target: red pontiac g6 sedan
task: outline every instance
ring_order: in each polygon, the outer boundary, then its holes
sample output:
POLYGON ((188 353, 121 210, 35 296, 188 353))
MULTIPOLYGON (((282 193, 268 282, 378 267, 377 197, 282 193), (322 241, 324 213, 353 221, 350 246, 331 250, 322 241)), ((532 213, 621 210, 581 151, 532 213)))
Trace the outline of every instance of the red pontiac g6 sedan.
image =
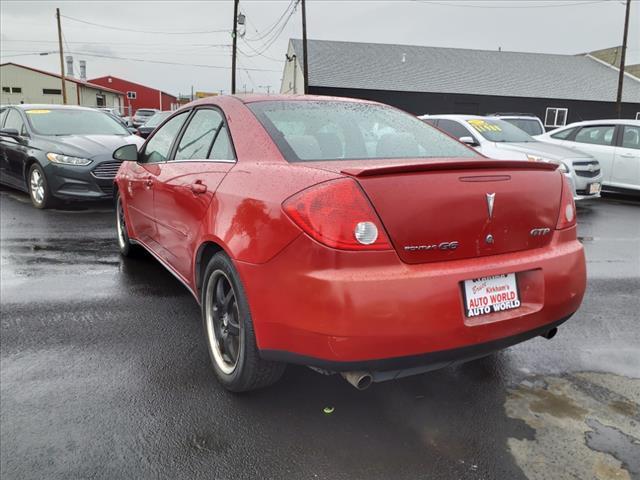
POLYGON ((282 375, 286 362, 308 365, 324 373, 340 372, 352 385, 363 389, 373 382, 396 378, 476 358, 539 335, 549 338, 579 308, 585 289, 585 260, 582 246, 576 239, 575 209, 570 188, 553 163, 490 160, 411 115, 375 102, 315 96, 243 97, 226 96, 196 101, 177 111, 155 130, 138 153, 133 145, 118 149, 113 157, 124 161, 116 178, 117 227, 120 252, 126 256, 143 246, 187 287, 201 305, 205 335, 216 376, 229 391, 245 391, 270 385, 282 375))

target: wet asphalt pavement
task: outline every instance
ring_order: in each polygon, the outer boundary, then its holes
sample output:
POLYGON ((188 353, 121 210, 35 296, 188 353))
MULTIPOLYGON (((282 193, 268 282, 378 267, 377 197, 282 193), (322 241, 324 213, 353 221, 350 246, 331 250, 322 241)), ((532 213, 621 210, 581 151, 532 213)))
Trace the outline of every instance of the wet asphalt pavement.
POLYGON ((552 479, 640 479, 640 203, 614 199, 595 201, 579 209, 579 232, 587 251, 589 279, 584 305, 550 342, 541 337, 474 362, 357 391, 338 376, 325 377, 302 367, 290 367, 282 380, 272 388, 246 395, 227 394, 216 382, 211 372, 197 305, 188 292, 153 259, 123 260, 116 251, 112 211, 107 204, 84 209, 39 211, 31 207, 26 196, 4 188, 0 192, 1 287, 0 372, 0 471, 3 479, 127 479, 150 478, 183 479, 552 479), (335 408, 332 414, 323 413, 324 406, 335 408))

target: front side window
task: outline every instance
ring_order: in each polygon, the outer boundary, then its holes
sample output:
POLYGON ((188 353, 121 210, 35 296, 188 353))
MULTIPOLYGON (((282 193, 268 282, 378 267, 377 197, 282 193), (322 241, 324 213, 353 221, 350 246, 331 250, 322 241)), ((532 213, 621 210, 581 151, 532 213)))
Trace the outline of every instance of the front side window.
POLYGON ((36 133, 49 136, 82 135, 129 135, 129 132, 118 122, 111 117, 98 110, 67 108, 51 108, 49 109, 33 109, 25 111, 29 122, 36 133))
POLYGON ((161 124, 164 120, 170 116, 172 112, 159 112, 154 115, 145 123, 145 127, 156 127, 161 124))
POLYGON ((302 161, 395 159, 445 157, 477 157, 476 153, 436 129, 413 116, 387 106, 343 101, 266 101, 247 104, 265 128, 287 161, 294 162, 302 161))
POLYGON ((200 109, 195 112, 188 125, 179 143, 175 156, 175 160, 206 159, 213 141, 219 129, 223 124, 223 120, 221 115, 217 110, 209 109, 200 109))
POLYGON ((592 126, 587 126, 580 129, 575 138, 575 142, 582 143, 602 145, 611 145, 615 129, 615 125, 596 125, 592 126))
POLYGON ((187 117, 189 112, 185 111, 177 115, 171 119, 158 130, 154 134, 147 143, 141 158, 141 163, 157 163, 167 161, 174 141, 187 117))
POLYGON ((438 128, 446 132, 450 135, 457 139, 464 137, 471 137, 476 141, 475 137, 471 133, 467 128, 456 121, 448 119, 440 119, 438 123, 438 128))
POLYGON ((492 118, 467 119, 466 123, 474 130, 487 140, 491 142, 506 143, 536 142, 531 136, 519 128, 503 120, 492 118))
POLYGON ((567 121, 568 112, 568 108, 560 108, 550 107, 546 109, 545 118, 545 127, 558 127, 565 126, 567 121))
POLYGON ((640 127, 628 125, 624 125, 623 129, 622 140, 622 148, 640 149, 640 127))
POLYGON ((14 109, 10 109, 7 115, 5 122, 4 129, 15 129, 21 135, 25 135, 26 131, 23 120, 19 113, 14 109))

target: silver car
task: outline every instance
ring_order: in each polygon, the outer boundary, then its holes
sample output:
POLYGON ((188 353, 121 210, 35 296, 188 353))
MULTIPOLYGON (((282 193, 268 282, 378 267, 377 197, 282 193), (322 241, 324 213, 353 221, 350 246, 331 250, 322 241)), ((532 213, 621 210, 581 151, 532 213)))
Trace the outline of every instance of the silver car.
POLYGON ((467 115, 422 115, 420 119, 433 125, 472 147, 482 154, 490 158, 510 160, 517 159, 536 161, 545 161, 558 164, 573 188, 574 200, 580 200, 600 197, 602 175, 599 162, 592 156, 578 151, 538 141, 522 130, 507 122, 497 117, 487 117, 467 115))

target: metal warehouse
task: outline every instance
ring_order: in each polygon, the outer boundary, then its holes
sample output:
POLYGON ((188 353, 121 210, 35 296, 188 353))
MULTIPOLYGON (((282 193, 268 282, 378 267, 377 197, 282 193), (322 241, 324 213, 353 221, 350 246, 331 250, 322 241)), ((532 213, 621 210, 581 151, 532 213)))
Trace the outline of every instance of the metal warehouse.
MULTIPOLYGON (((518 112, 535 114, 544 121, 546 128, 553 128, 577 121, 614 117, 619 73, 618 68, 590 54, 568 55, 498 51, 317 40, 308 40, 309 93, 314 94, 355 97, 387 103, 416 114, 458 113, 463 114, 487 114, 499 112, 518 112)), ((301 39, 290 39, 280 93, 303 94, 303 52, 301 39)), ((625 72, 624 78, 622 118, 640 118, 640 79, 625 72)))
MULTIPOLYGON (((22 103, 45 104, 62 104, 63 100, 60 75, 11 62, 0 64, 0 81, 1 85, 0 98, 0 104, 18 104, 22 103)), ((65 75, 65 86, 67 97, 67 103, 71 105, 80 105, 90 107, 108 107, 120 110, 124 104, 124 93, 112 88, 105 87, 88 82, 82 78, 78 79, 70 75, 65 75)), ((86 71, 82 67, 81 76, 86 71)))

